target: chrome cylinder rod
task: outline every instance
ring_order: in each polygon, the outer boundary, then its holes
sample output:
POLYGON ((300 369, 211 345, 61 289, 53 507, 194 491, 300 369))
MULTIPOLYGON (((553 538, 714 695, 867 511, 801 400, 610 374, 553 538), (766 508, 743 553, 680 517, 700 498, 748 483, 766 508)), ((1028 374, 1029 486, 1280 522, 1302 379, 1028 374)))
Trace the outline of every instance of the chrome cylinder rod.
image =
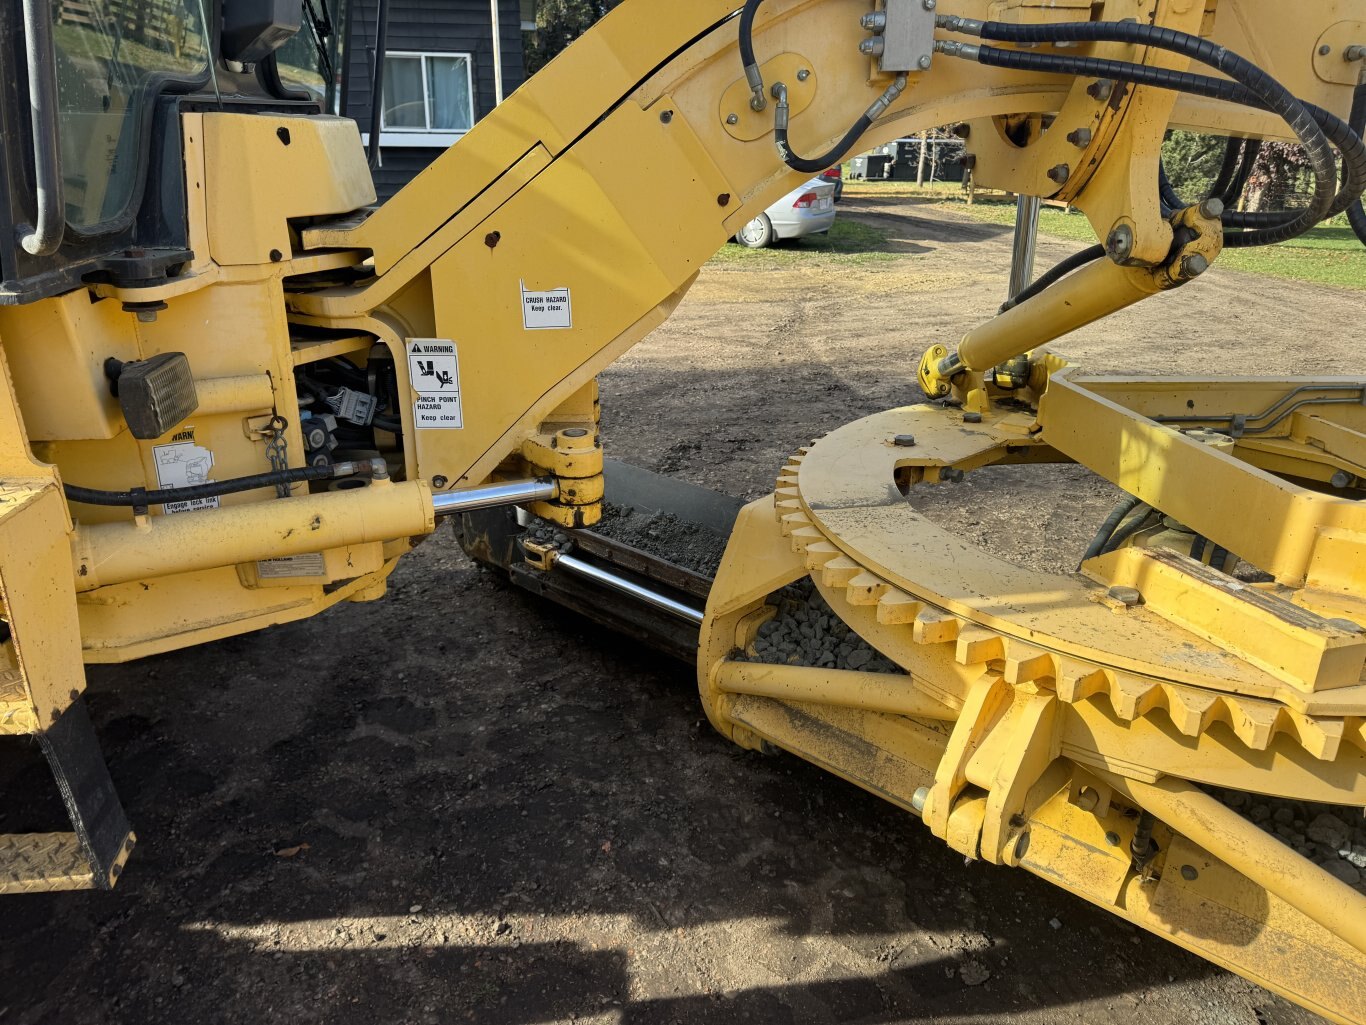
POLYGON ((651 589, 634 583, 613 573, 569 555, 557 554, 554 558, 554 566, 627 595, 643 603, 662 610, 684 620, 701 626, 704 617, 703 612, 651 589))
POLYGON ((1013 251, 1007 299, 1013 299, 1033 282, 1037 247, 1041 200, 1038 196, 1019 195, 1017 199, 1017 205, 1013 251))
POLYGON ((458 491, 435 493, 432 498, 435 517, 440 517, 509 505, 551 500, 557 496, 557 485, 552 479, 532 479, 458 491))

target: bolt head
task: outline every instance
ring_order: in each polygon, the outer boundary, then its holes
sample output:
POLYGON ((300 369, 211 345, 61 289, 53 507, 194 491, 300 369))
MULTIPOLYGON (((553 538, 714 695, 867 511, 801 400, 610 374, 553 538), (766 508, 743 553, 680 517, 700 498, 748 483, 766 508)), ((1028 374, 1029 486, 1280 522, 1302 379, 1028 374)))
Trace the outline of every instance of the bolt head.
POLYGON ((928 70, 931 66, 932 60, 931 56, 927 54, 920 57, 918 61, 918 66, 923 70, 928 70))
POLYGON ((1093 138, 1093 134, 1090 128, 1083 127, 1075 130, 1067 136, 1068 141, 1079 148, 1085 148, 1089 146, 1093 138))
POLYGON ((1108 831, 1105 835, 1106 843, 1111 846, 1117 846, 1120 844, 1121 840, 1120 836, 1114 831, 1108 831))
POLYGON ((1318 53, 1322 56, 1329 56, 1332 52, 1332 48, 1329 44, 1324 44, 1319 47, 1318 53))
POLYGON ((805 82, 810 78, 811 72, 807 69, 799 69, 796 76, 798 81, 805 82))
POLYGON ((1207 219, 1217 219, 1223 215, 1225 208, 1223 203, 1218 197, 1212 197, 1203 201, 1199 207, 1199 212, 1201 216, 1207 219))
POLYGON ((661 123, 668 124, 673 120, 674 114, 674 110, 665 110, 659 115, 661 123))
POLYGON ((1070 178, 1070 166, 1066 164, 1059 164, 1050 169, 1047 174, 1050 180, 1060 185, 1065 184, 1070 178))
POLYGON ((1199 874, 1197 869, 1193 865, 1186 864, 1181 867, 1180 872, 1183 879, 1187 881, 1193 881, 1197 879, 1199 874))
POLYGON ((1113 94, 1114 82, 1107 79, 1099 79, 1091 84, 1087 89, 1088 95, 1097 100, 1103 102, 1108 101, 1113 94))
POLYGON ((1340 489, 1348 487, 1352 480, 1351 476, 1344 471, 1339 470, 1335 472, 1330 481, 1331 486, 1340 489))
POLYGON ((894 437, 893 444, 897 447, 914 447, 916 444, 915 436, 910 434, 899 434, 894 437))
POLYGON ((1132 253, 1134 238, 1132 228, 1127 225, 1120 225, 1113 230, 1108 237, 1106 245, 1108 255, 1115 260, 1123 260, 1128 258, 1132 253))
POLYGON ((1185 276, 1192 278, 1200 276, 1208 270, 1210 265, 1207 258, 1201 254, 1192 254, 1182 259, 1182 271, 1185 276))
POLYGON ((923 8, 928 11, 936 9, 937 5, 936 0, 923 0, 923 8))
POLYGON ((739 118, 737 114, 732 113, 727 116, 726 121, 727 124, 732 126, 738 124, 739 118))
POLYGON ((439 489, 447 486, 448 480, 444 475, 437 475, 432 478, 432 486, 439 489))
POLYGON ((963 422, 970 424, 980 424, 983 420, 983 415, 979 412, 965 412, 963 415, 963 422))

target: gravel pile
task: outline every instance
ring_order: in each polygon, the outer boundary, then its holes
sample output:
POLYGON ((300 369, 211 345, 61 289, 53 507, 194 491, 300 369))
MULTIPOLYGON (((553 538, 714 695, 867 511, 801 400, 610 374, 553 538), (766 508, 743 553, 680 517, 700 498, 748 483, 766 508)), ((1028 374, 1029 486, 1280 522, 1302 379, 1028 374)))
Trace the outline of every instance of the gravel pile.
POLYGON ((761 663, 795 665, 900 674, 903 670, 872 647, 840 620, 810 580, 806 579, 782 589, 777 595, 778 611, 776 616, 761 626, 754 646, 755 652, 748 660, 761 663))
POLYGON ((558 526, 539 518, 532 518, 528 524, 524 539, 545 544, 552 544, 564 553, 570 552, 574 546, 568 533, 558 526))
POLYGON ((1311 860, 1339 879, 1366 895, 1366 822, 1360 809, 1273 798, 1234 790, 1215 791, 1225 805, 1235 810, 1267 832, 1279 838, 1298 853, 1311 860))
POLYGON ((714 577, 724 554, 727 538, 700 525, 663 512, 650 513, 605 501, 601 521, 591 529, 595 532, 666 560, 671 563, 709 577, 714 577))

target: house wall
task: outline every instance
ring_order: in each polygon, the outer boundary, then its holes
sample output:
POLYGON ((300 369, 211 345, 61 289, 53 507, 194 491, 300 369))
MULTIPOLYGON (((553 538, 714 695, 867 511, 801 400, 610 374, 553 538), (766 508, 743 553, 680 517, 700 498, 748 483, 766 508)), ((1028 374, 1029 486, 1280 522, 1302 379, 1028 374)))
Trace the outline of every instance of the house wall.
MULTIPOLYGON (((475 90, 476 121, 495 107, 495 95, 490 0, 390 0, 386 45, 389 51, 459 52, 472 55, 475 90)), ((368 134, 371 119, 372 51, 375 39, 377 0, 353 0, 348 58, 349 85, 345 113, 357 121, 363 134, 368 134)), ((374 171, 376 191, 383 202, 440 155, 440 148, 382 147, 382 166, 374 171)), ((524 80, 520 0, 499 0, 504 96, 510 95, 524 80)))

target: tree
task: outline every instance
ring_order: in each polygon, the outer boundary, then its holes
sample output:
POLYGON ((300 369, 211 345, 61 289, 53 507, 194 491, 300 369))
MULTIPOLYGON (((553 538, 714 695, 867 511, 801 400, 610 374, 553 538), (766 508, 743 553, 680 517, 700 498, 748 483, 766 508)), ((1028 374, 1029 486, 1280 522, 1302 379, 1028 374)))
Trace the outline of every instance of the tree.
POLYGON ((536 33, 524 52, 528 73, 534 73, 542 68, 611 9, 619 4, 622 0, 536 0, 536 33))
POLYGON ((1169 133, 1162 149, 1163 165, 1170 181, 1179 195, 1191 201, 1199 200, 1207 195, 1219 172, 1224 157, 1227 141, 1220 137, 1177 130, 1169 133))
POLYGON ((1291 198, 1308 189, 1307 180, 1311 175, 1311 164, 1303 148, 1295 143, 1269 142, 1261 146, 1249 180, 1250 208, 1255 211, 1274 211, 1297 205, 1290 202, 1291 198))

